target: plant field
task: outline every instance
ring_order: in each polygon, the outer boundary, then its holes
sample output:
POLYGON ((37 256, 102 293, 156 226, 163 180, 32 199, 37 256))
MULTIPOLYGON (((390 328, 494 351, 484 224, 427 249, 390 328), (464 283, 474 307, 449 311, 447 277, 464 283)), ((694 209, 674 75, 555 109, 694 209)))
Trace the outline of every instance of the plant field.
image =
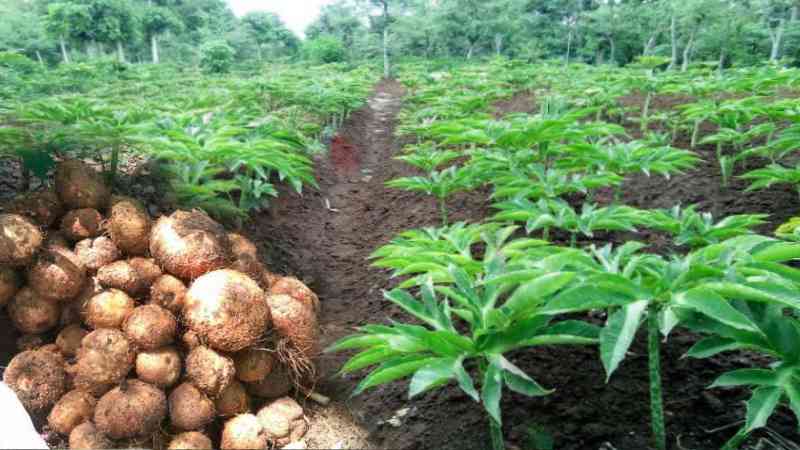
MULTIPOLYGON (((25 216, 46 233, 27 262, 0 252, 12 286, 1 344, 5 362, 22 349, 43 352, 62 332, 63 324, 25 328, 17 311, 57 233, 70 232, 65 219, 81 210, 57 174, 76 164, 113 192, 139 198, 148 221, 181 210, 198 210, 246 236, 261 252, 246 263, 236 251, 211 268, 182 266, 167 256, 182 251, 157 224, 147 235, 150 245, 143 253, 201 297, 217 268, 233 268, 220 283, 251 286, 270 302, 272 323, 240 345, 221 340, 188 305, 175 311, 172 328, 201 335, 198 345, 175 341, 180 362, 205 345, 234 360, 242 349, 270 351, 293 377, 291 390, 304 411, 302 442, 310 448, 722 449, 796 449, 800 438, 800 167, 796 153, 800 145, 800 70, 769 65, 720 71, 703 65, 681 72, 664 70, 668 59, 644 56, 625 68, 498 59, 475 63, 408 62, 395 66, 396 79, 381 79, 376 66, 279 65, 218 75, 173 66, 130 66, 101 61, 10 77, 0 90, 3 217, 25 216), (301 297, 315 318, 288 320, 274 301, 301 297), (53 194, 72 211, 57 223, 31 201, 53 194), (301 345, 292 331, 307 326, 314 361, 294 360, 287 351, 301 345), (280 285, 280 274, 296 276, 312 290, 280 285)), ((174 410, 172 397, 197 385, 214 401, 218 398, 187 368, 179 388, 159 387, 170 399, 170 408, 144 435, 112 434, 96 412, 94 419, 114 445, 167 444, 182 431, 203 431, 215 446, 236 447, 234 428, 251 419, 265 430, 269 394, 254 395, 235 418, 184 425, 174 410)), ((66 294, 61 302, 75 302, 82 314, 72 327, 129 329, 128 316, 107 327, 93 317, 89 306, 66 294)), ((114 379, 99 399, 141 389, 142 376, 129 370, 114 379)), ((89 205, 101 220, 91 239, 107 233, 113 241, 114 201, 89 205)), ((34 412, 34 422, 52 445, 64 445, 71 437, 34 412)), ((188 221, 215 231, 202 241, 209 246, 224 228, 203 214, 188 221)), ((108 289, 117 285, 104 279, 103 268, 80 268, 108 289)), ((61 363, 80 368, 89 344, 61 363)), ((273 437, 247 442, 278 447, 289 442, 273 437)), ((134 292, 131 304, 152 302, 153 294, 134 292)))
POLYGON ((707 70, 678 74, 657 70, 664 62, 653 58, 621 70, 572 65, 569 78, 559 76, 564 67, 507 62, 441 68, 426 64, 402 66, 399 84, 381 84, 369 109, 355 114, 339 134, 357 149, 362 174, 341 174, 334 159, 317 168, 321 191, 304 200, 279 202, 264 235, 331 249, 317 260, 285 248, 283 258, 289 267, 302 267, 322 294, 340 298, 329 310, 329 340, 341 337, 323 364, 347 372, 352 388, 343 388, 336 377, 323 385, 344 395, 355 388, 354 414, 366 422, 378 447, 401 442, 401 448, 484 448, 491 445, 493 425, 500 421, 505 444, 523 448, 658 448, 660 440, 666 448, 789 448, 799 437, 791 398, 795 378, 782 371, 793 365, 794 338, 777 336, 795 327, 793 267, 797 185, 782 176, 794 166, 792 135, 796 71, 766 68, 718 72, 707 70), (350 336, 351 327, 372 323, 350 336))

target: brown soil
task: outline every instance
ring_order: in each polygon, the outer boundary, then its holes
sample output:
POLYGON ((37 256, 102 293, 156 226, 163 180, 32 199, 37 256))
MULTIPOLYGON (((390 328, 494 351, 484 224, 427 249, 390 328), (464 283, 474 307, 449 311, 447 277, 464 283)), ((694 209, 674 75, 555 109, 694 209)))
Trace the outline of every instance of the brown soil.
MULTIPOLYGON (((395 284, 384 271, 369 267, 368 255, 404 230, 437 225, 439 215, 431 197, 385 188, 385 181, 415 173, 409 166, 392 159, 403 144, 392 137, 397 113, 401 107, 402 87, 393 81, 379 83, 369 106, 353 114, 339 134, 330 157, 317 160, 317 175, 321 189, 298 196, 287 193, 278 200, 270 216, 258 217, 248 229, 256 237, 272 242, 271 263, 278 270, 299 275, 319 294, 323 307, 321 316, 325 346, 352 332, 359 325, 409 319, 381 297, 381 291, 395 284), (361 170, 353 171, 353 161, 357 161, 361 170)), ((504 432, 512 446, 531 449, 531 430, 541 429, 553 436, 556 449, 599 449, 638 450, 650 448, 646 349, 641 335, 631 354, 607 385, 596 348, 552 348, 516 352, 511 359, 544 385, 558 390, 545 398, 531 398, 505 393, 503 402, 504 432)), ((334 399, 328 408, 308 403, 311 420, 309 447, 469 449, 488 448, 487 424, 481 408, 454 386, 431 392, 412 401, 407 399, 407 381, 375 388, 353 399, 348 398, 359 376, 337 377, 336 372, 348 355, 325 355, 319 363, 323 377, 316 390, 334 399)), ((742 419, 747 392, 740 390, 704 390, 722 371, 764 362, 749 355, 727 355, 702 361, 680 359, 697 337, 679 332, 664 346, 663 367, 667 421, 673 449, 717 449, 735 430, 731 425, 742 419)), ((721 214, 765 211, 775 213, 774 224, 798 210, 795 198, 787 188, 743 195, 741 182, 735 182, 727 189, 720 188, 719 172, 706 148, 700 154, 710 162, 701 164, 698 169, 665 182, 662 178, 637 176, 625 184, 625 201, 637 206, 658 207, 695 203, 721 214)), ((484 192, 456 196, 449 206, 453 220, 479 221, 491 212, 484 192)), ((496 115, 534 111, 534 97, 528 93, 495 105, 496 115)), ((780 409, 769 424, 789 439, 798 439, 790 412, 780 409)), ((631 236, 609 235, 609 240, 620 241, 631 236)), ((636 238, 650 240, 646 234, 636 238)))

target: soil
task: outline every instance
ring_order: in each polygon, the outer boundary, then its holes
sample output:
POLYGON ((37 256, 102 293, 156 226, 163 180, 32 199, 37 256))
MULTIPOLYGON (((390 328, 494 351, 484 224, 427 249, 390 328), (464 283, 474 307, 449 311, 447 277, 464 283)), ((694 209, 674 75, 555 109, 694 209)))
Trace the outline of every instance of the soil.
MULTIPOLYGON (((432 198, 384 187, 386 180, 416 174, 413 168, 393 159, 404 143, 392 135, 405 90, 393 80, 379 83, 367 107, 353 114, 333 141, 329 157, 320 157, 316 166, 320 189, 299 196, 289 193, 281 196, 268 216, 259 216, 247 227, 254 237, 271 242, 270 263, 281 272, 297 274, 319 294, 323 307, 321 317, 325 346, 354 331, 359 325, 409 319, 382 297, 382 291, 395 285, 386 272, 369 266, 369 254, 404 230, 437 225, 439 217, 432 198)), ((506 393, 503 400, 504 432, 510 446, 535 450, 538 437, 550 435, 556 449, 601 449, 638 450, 650 448, 647 361, 643 335, 638 337, 631 353, 608 384, 595 348, 545 348, 517 352, 510 358, 543 385, 557 390, 551 397, 532 398, 506 393)), ((350 394, 363 373, 341 378, 335 373, 349 354, 327 354, 319 361, 322 378, 316 389, 334 400, 327 408, 307 402, 311 426, 307 441, 312 448, 489 449, 488 428, 482 409, 453 385, 409 401, 406 381, 383 385, 351 399, 350 394)), ((734 432, 744 414, 745 390, 704 390, 724 370, 767 363, 755 355, 735 354, 700 361, 680 358, 698 337, 685 332, 676 332, 664 346, 662 358, 667 420, 672 449, 718 449, 734 432)), ((625 185, 625 201, 631 205, 650 208, 695 203, 720 215, 763 211, 773 215, 764 233, 798 211, 796 198, 791 189, 776 188, 755 193, 743 193, 745 185, 739 179, 723 189, 711 147, 697 150, 705 161, 694 170, 666 181, 659 177, 633 176, 625 185)), ((452 220, 479 221, 491 212, 485 191, 455 196, 449 203, 452 220)), ((536 101, 532 93, 525 93, 494 105, 495 116, 534 111, 536 101)), ((790 411, 781 409, 768 424, 789 440, 800 441, 790 411)), ((659 236, 642 234, 634 236, 658 247, 659 236)), ((624 233, 602 236, 617 243, 632 238, 624 233)), ((677 146, 688 145, 687 136, 677 146)))

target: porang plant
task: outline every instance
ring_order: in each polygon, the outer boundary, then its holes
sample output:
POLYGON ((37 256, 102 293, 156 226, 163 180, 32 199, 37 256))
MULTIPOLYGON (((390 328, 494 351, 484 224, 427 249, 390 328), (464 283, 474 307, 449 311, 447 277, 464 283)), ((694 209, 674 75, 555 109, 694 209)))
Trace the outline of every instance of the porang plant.
POLYGON ((457 265, 448 266, 453 285, 435 286, 429 277, 422 285, 417 296, 401 288, 386 292, 384 296, 416 319, 419 324, 392 323, 388 325, 368 325, 361 328, 358 334, 344 338, 331 347, 331 351, 360 350, 341 368, 344 374, 377 365, 357 386, 354 395, 375 386, 410 377, 409 396, 413 397, 455 381, 461 390, 482 406, 489 418, 492 447, 497 450, 505 448, 502 431, 501 400, 504 387, 526 396, 543 396, 552 393, 507 359, 506 354, 514 350, 546 345, 590 345, 596 343, 600 329, 586 322, 571 320, 554 320, 554 315, 542 312, 549 299, 564 289, 576 276, 572 273, 544 273, 519 286, 506 272, 506 262, 501 254, 491 254, 484 261, 484 269, 473 277, 457 265))

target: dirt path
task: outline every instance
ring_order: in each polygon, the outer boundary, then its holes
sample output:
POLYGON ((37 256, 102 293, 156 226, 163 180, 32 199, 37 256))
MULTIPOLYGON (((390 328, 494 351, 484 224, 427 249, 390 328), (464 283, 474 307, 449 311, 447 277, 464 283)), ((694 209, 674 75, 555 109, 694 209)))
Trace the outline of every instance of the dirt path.
MULTIPOLYGON (((403 315, 382 298, 382 290, 392 287, 386 272, 369 267, 368 256, 403 230, 436 225, 439 217, 434 201, 419 195, 386 188, 383 184, 390 179, 411 174, 408 166, 392 158, 402 145, 394 135, 396 117, 402 106, 403 87, 395 81, 385 81, 377 85, 368 105, 353 114, 332 142, 329 154, 316 162, 316 176, 321 186, 300 196, 286 193, 279 198, 269 216, 257 218, 248 231, 260 242, 270 242, 274 247, 266 250, 274 270, 297 275, 317 292, 323 305, 321 317, 324 345, 329 344, 367 323, 383 323, 389 318, 400 319, 403 315)), ((340 378, 335 373, 346 359, 346 355, 324 355, 319 364, 323 377, 317 391, 334 398, 332 405, 324 408, 310 404, 312 423, 309 438, 309 448, 419 448, 423 442, 429 445, 432 436, 443 444, 449 437, 433 427, 453 411, 440 407, 433 417, 425 418, 419 402, 409 403, 405 394, 406 384, 400 383, 376 388, 352 400, 348 398, 357 381, 356 377, 340 378)), ((486 208, 485 195, 455 197, 450 206, 454 221, 482 215, 486 208)), ((465 402, 461 410, 475 407, 465 402)))

